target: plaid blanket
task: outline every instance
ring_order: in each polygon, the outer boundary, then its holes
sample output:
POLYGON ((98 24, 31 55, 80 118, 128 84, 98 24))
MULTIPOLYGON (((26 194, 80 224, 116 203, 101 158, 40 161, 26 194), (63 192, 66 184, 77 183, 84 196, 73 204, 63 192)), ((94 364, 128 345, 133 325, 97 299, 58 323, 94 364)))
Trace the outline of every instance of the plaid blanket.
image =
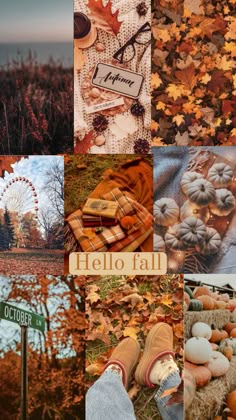
POLYGON ((102 230, 97 232, 94 228, 83 228, 82 213, 81 209, 71 214, 67 219, 70 226, 76 239, 79 243, 81 247, 84 252, 91 252, 100 250, 102 248, 106 247, 106 245, 111 244, 124 238, 125 238, 125 235, 120 226, 121 225, 117 225, 113 227, 107 228, 102 228, 102 230))
POLYGON ((103 251, 109 250, 109 252, 119 252, 125 248, 128 248, 128 251, 134 251, 152 232, 153 217, 143 206, 134 200, 124 195, 118 188, 114 188, 111 192, 107 193, 102 196, 103 199, 117 201, 119 206, 117 218, 118 220, 127 215, 131 215, 137 220, 128 231, 123 231, 120 225, 104 228, 96 233, 95 229, 87 228, 83 227, 82 215, 82 211, 78 210, 70 215, 67 220, 72 231, 81 248, 84 252, 103 251))

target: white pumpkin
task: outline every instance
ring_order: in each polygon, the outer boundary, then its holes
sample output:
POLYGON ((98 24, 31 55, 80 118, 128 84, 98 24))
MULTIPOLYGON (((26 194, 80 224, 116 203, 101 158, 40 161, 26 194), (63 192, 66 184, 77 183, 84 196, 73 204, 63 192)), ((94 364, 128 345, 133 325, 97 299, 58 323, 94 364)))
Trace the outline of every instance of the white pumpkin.
POLYGON ((217 253, 218 252, 221 245, 221 238, 219 234, 216 229, 207 226, 206 231, 206 235, 203 242, 199 245, 196 247, 197 251, 204 255, 212 255, 217 253))
POLYGON ((154 252, 165 252, 165 243, 163 239, 160 235, 158 235, 155 233, 154 232, 153 241, 154 252))
POLYGON ((221 216, 226 216, 230 214, 234 209, 235 207, 235 200, 234 196, 230 190, 224 188, 216 190, 216 195, 215 202, 211 203, 210 206, 210 210, 214 215, 221 216))
POLYGON ((229 338, 221 340, 220 344, 219 349, 220 350, 226 345, 231 347, 233 350, 233 355, 236 356, 236 338, 229 338))
POLYGON ((232 168, 228 165, 222 162, 220 163, 216 163, 209 169, 208 173, 207 178, 216 188, 220 188, 229 186, 232 182, 233 176, 233 172, 232 168))
POLYGON ((212 377, 219 377, 223 375, 228 371, 230 364, 229 360, 221 353, 218 351, 213 351, 210 360, 203 365, 208 368, 210 371, 212 375, 212 377))
POLYGON ((210 203, 214 201, 216 193, 215 190, 214 186, 208 181, 204 179, 198 179, 186 186, 186 194, 189 200, 194 203, 198 205, 199 207, 206 206, 210 203))
POLYGON ((160 198, 162 199, 156 201, 154 204, 154 219, 156 224, 159 225, 164 226, 168 226, 173 224, 176 223, 179 217, 179 207, 175 201, 176 200, 174 200, 170 198, 160 198))
POLYGON ((206 340, 210 340, 211 336, 212 336, 212 332, 211 327, 207 324, 203 322, 196 322, 192 327, 192 336, 195 337, 202 337, 208 339, 206 340))
POLYGON ((195 364, 202 364, 207 363, 210 359, 212 355, 213 352, 211 346, 209 342, 206 338, 202 337, 193 337, 188 340, 187 341, 184 348, 185 358, 188 361, 195 364))
POLYGON ((183 220, 187 218, 188 217, 195 217, 200 219, 205 223, 207 223, 210 217, 210 212, 208 208, 209 207, 200 207, 194 203, 191 203, 188 199, 183 205, 180 210, 180 219, 183 220))
POLYGON ((187 217, 180 225, 180 235, 181 239, 186 245, 193 246, 200 245, 204 240, 206 233, 206 227, 203 222, 199 219, 192 217, 187 217))
POLYGON ((168 247, 173 251, 182 250, 186 249, 186 247, 182 240, 181 241, 180 230, 180 224, 176 224, 174 225, 168 229, 165 235, 165 242, 168 247))
POLYGON ((180 183, 181 185, 182 190, 186 195, 186 190, 189 184, 190 184, 196 180, 199 179, 203 179, 203 176, 197 172, 192 171, 188 171, 186 172, 185 172, 180 183))

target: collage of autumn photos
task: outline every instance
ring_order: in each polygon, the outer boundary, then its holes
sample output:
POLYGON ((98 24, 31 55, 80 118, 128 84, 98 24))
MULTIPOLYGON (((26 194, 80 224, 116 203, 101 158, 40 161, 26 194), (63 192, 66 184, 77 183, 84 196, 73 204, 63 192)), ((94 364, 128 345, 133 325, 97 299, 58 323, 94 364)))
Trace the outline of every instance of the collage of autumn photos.
POLYGON ((0 420, 236 420, 236 63, 236 0, 44 0, 37 2, 25 0, 0 1, 0 316, 0 420))

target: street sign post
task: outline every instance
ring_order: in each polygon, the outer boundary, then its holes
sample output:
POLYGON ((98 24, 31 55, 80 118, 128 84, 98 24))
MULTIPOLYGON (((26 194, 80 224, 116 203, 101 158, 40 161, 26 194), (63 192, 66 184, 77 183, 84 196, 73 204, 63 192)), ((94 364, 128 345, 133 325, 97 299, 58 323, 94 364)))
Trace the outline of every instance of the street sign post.
POLYGON ((44 332, 45 330, 45 318, 37 314, 27 311, 4 302, 0 302, 0 318, 17 324, 21 327, 21 420, 27 420, 27 409, 28 387, 27 357, 28 331, 28 327, 44 332))
POLYGON ((0 318, 16 323, 19 325, 24 325, 34 329, 41 330, 39 331, 44 332, 45 328, 45 318, 39 315, 22 309, 9 304, 4 302, 0 302, 0 318))

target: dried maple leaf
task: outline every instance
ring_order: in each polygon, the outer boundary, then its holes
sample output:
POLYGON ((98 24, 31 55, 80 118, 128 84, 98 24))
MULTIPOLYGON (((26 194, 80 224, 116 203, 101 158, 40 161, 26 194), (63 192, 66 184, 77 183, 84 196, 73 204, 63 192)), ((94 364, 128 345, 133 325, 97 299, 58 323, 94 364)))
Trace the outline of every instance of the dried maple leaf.
POLYGON ((174 335, 178 338, 182 339, 183 337, 183 325, 181 321, 180 323, 176 324, 173 325, 173 329, 174 335))
MULTIPOLYGON (((9 174, 13 172, 12 164, 13 164, 17 162, 23 158, 23 156, 16 156, 12 157, 2 156, 0 158, 0 177, 3 177, 6 170, 9 174)), ((26 155, 25 158, 28 158, 26 155)))
POLYGON ((126 337, 130 337, 136 340, 137 340, 137 329, 133 327, 126 327, 123 332, 123 336, 126 337))
POLYGON ((86 300, 92 302, 90 303, 95 303, 99 300, 101 300, 101 299, 98 293, 96 292, 99 290, 98 286, 94 285, 90 285, 89 287, 88 285, 86 300))
POLYGON ((103 371, 104 367, 104 364, 102 363, 100 363, 96 362, 98 363, 94 363, 86 367, 85 371, 90 375, 95 376, 100 376, 103 371))
POLYGON ((104 8, 102 0, 89 0, 88 5, 88 7, 91 13, 90 14, 90 18, 95 22, 95 26, 113 35, 117 35, 119 32, 122 22, 118 22, 117 17, 118 19, 119 11, 120 10, 116 10, 116 12, 112 13, 112 7, 111 0, 109 0, 106 6, 104 8))
POLYGON ((169 96, 172 97, 173 97, 174 100, 176 100, 180 97, 189 93, 183 85, 181 85, 169 84, 165 91, 167 91, 169 96))
POLYGON ((82 140, 76 139, 76 144, 74 148, 74 153, 77 154, 86 154, 92 145, 92 141, 94 133, 93 130, 90 130, 84 137, 82 140))
POLYGON ((132 293, 134 294, 131 294, 121 299, 120 302, 130 303, 132 307, 134 307, 139 303, 143 302, 143 298, 138 294, 136 293, 132 293))
POLYGON ((188 146, 190 142, 189 134, 186 130, 181 136, 181 134, 179 131, 175 137, 175 141, 178 147, 179 146, 188 146))
POLYGON ((90 341, 99 340, 103 342, 107 345, 110 346, 111 342, 110 344, 110 339, 108 335, 100 332, 92 332, 94 333, 90 333, 87 337, 87 340, 90 341))
POLYGON ((223 100, 222 103, 222 111, 224 116, 229 116, 236 108, 236 102, 231 100, 223 100))
POLYGON ((195 86, 197 82, 197 78, 195 74, 195 67, 193 63, 190 66, 182 70, 178 71, 175 72, 175 75, 177 78, 187 89, 192 90, 195 86))
POLYGON ((172 305, 173 303, 172 296, 168 294, 163 294, 161 297, 161 302, 164 306, 168 306, 168 307, 172 305))
POLYGON ((175 122, 177 126, 180 126, 183 122, 184 124, 184 116, 179 114, 178 113, 175 117, 174 115, 173 122, 175 122))
POLYGON ((229 83, 229 81, 222 70, 215 70, 212 74, 211 79, 207 84, 207 88, 213 92, 215 93, 219 93, 220 91, 224 91, 226 87, 229 83))

